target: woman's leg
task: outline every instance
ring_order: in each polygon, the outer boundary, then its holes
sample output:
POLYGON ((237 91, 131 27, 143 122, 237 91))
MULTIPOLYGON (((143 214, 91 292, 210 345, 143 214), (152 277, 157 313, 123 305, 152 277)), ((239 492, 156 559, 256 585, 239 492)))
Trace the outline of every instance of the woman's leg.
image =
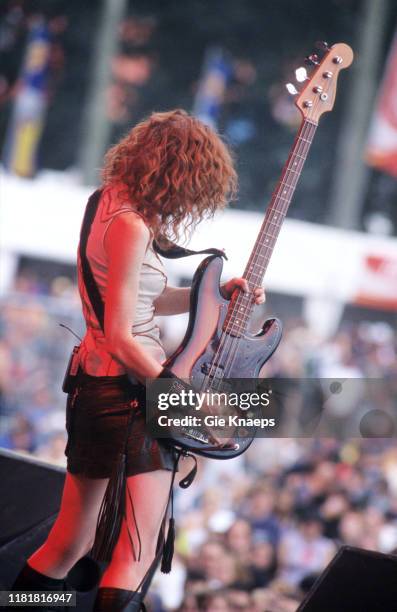
POLYGON ((99 509, 105 492, 108 479, 93 479, 77 475, 73 475, 67 472, 59 514, 50 532, 46 541, 28 560, 28 564, 39 572, 53 578, 63 578, 75 563, 92 548, 99 509))
MULTIPOLYGON (((161 524, 167 504, 172 475, 170 470, 156 470, 127 478, 127 485, 132 498, 136 521, 141 541, 141 554, 140 561, 135 559, 127 529, 127 522, 123 520, 120 535, 114 550, 111 561, 104 573, 99 587, 113 587, 121 589, 136 590, 155 557, 157 540, 161 524)), ((128 526, 134 544, 135 552, 139 549, 138 537, 133 514, 130 505, 127 492, 126 505, 128 526)))

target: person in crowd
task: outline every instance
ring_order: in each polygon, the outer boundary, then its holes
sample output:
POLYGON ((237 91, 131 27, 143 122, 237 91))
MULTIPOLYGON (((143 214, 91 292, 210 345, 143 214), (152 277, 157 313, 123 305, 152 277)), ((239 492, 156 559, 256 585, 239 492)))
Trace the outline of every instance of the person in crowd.
POLYGON ((287 532, 284 536, 281 542, 279 551, 280 579, 291 585, 296 585, 308 574, 321 571, 331 559, 336 552, 336 548, 332 541, 322 535, 323 527, 321 517, 314 512, 309 512, 300 518, 298 530, 287 532))

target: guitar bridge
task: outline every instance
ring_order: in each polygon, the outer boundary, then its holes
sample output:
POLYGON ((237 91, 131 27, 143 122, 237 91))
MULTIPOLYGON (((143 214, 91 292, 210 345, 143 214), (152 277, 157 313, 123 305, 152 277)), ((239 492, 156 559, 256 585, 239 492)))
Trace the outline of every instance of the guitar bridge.
POLYGON ((203 433, 198 430, 192 428, 186 429, 187 428, 182 428, 184 435, 197 441, 203 444, 207 444, 209 443, 209 439, 203 433))

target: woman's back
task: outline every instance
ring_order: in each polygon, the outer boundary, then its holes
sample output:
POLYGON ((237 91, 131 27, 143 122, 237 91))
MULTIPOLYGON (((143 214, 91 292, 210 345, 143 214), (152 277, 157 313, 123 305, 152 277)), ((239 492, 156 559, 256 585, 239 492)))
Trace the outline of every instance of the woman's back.
MULTIPOLYGON (((162 293, 166 286, 167 279, 162 262, 153 249, 151 237, 146 250, 140 272, 139 285, 134 318, 131 332, 138 342, 144 346, 158 362, 162 362, 166 358, 160 339, 159 327, 154 323, 154 300, 162 293)), ((105 244, 105 237, 110 224, 121 214, 136 214, 129 203, 117 197, 118 190, 113 187, 107 187, 102 192, 99 204, 88 239, 86 251, 91 270, 99 290, 102 300, 106 303, 106 296, 108 273, 108 265, 105 244)), ((96 317, 85 287, 83 280, 80 257, 78 253, 78 284, 87 330, 82 342, 80 350, 80 365, 86 373, 95 376, 112 376, 126 373, 124 369, 110 354, 107 349, 105 337, 96 317)))

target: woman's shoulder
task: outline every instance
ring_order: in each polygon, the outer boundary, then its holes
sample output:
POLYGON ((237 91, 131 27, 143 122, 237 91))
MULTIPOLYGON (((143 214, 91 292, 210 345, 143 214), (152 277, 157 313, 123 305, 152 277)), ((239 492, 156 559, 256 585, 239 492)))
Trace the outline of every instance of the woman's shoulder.
POLYGON ((100 212, 100 222, 107 222, 117 217, 121 218, 130 218, 132 223, 134 218, 139 225, 143 223, 151 233, 151 229, 142 213, 136 209, 129 196, 128 187, 120 183, 118 184, 106 185, 101 189, 100 212), (129 215, 125 215, 124 213, 130 213, 129 215), (140 224, 138 222, 140 218, 140 224))
POLYGON ((128 189, 125 185, 120 183, 118 184, 105 185, 101 190, 100 207, 100 217, 102 222, 107 221, 122 212, 135 212, 136 215, 141 215, 134 208, 134 207, 130 200, 128 189))
POLYGON ((128 192, 120 185, 111 185, 104 188, 101 195, 101 199, 100 208, 101 212, 100 219, 102 223, 107 223, 103 237, 103 244, 106 252, 109 241, 120 243, 124 241, 137 241, 145 245, 146 249, 149 247, 152 241, 152 232, 143 215, 137 211, 128 199, 128 192))
POLYGON ((151 231, 144 221, 141 215, 137 214, 134 210, 127 210, 122 214, 116 215, 106 230, 106 236, 111 238, 119 242, 125 240, 135 240, 144 241, 147 249, 150 244, 152 238, 151 231))

